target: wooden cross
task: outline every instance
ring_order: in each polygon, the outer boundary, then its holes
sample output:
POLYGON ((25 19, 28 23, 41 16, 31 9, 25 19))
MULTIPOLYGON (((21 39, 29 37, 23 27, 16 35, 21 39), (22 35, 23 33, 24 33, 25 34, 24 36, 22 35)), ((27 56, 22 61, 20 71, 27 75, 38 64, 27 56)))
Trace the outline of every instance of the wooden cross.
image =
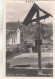
POLYGON ((41 34, 40 21, 40 20, 48 18, 50 15, 52 18, 52 15, 42 9, 36 4, 34 3, 32 7, 26 17, 23 22, 24 25, 28 26, 28 24, 34 22, 38 22, 39 26, 38 27, 38 39, 35 40, 36 45, 38 49, 38 66, 39 68, 38 73, 40 76, 42 72, 41 65, 41 47, 42 43, 41 34), (40 12, 39 11, 43 12, 45 15, 40 17, 40 12), (36 18, 32 20, 33 17, 36 12, 37 14, 36 18))

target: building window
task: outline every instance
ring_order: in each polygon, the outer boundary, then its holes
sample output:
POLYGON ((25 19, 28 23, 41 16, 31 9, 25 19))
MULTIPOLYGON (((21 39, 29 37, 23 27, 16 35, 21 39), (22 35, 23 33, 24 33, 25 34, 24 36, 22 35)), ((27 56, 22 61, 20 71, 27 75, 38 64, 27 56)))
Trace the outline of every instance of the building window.
POLYGON ((16 38, 12 39, 12 43, 15 43, 15 39, 16 38))
POLYGON ((15 43, 15 39, 14 37, 14 41, 15 43))
POLYGON ((13 40, 12 38, 12 42, 13 44, 13 40))

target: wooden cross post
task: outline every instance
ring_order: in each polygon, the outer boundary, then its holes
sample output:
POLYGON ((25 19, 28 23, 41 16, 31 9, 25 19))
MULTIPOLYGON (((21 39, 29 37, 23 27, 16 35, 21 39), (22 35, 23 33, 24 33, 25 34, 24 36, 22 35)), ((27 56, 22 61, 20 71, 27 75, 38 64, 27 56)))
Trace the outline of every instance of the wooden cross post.
POLYGON ((23 24, 27 26, 28 24, 34 22, 38 22, 39 26, 38 24, 38 39, 35 40, 35 43, 38 49, 38 68, 39 66, 38 74, 41 75, 42 74, 41 63, 41 46, 42 42, 41 37, 41 31, 40 24, 40 20, 48 18, 50 15, 51 17, 53 16, 39 7, 38 6, 38 5, 34 3, 34 4, 27 15, 23 22, 23 24), (45 14, 44 16, 40 16, 39 14, 39 10, 45 14), (36 17, 38 18, 32 19, 35 13, 37 13, 37 16, 36 17))
MULTIPOLYGON (((42 74, 41 65, 41 45, 39 44, 37 45, 38 55, 38 65, 39 69, 38 70, 38 74, 41 75, 42 74)), ((40 20, 38 20, 38 40, 40 40, 41 35, 40 24, 40 20)), ((38 8, 37 15, 37 20, 39 17, 39 10, 38 8)))

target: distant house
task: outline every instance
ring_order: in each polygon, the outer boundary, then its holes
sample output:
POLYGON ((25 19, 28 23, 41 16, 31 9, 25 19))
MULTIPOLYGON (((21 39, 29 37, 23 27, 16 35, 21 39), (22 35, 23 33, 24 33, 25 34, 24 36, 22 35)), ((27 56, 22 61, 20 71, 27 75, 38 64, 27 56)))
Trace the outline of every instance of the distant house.
POLYGON ((6 27, 6 43, 7 45, 20 44, 20 30, 17 24, 13 25, 15 24, 11 23, 10 24, 8 23, 6 27))

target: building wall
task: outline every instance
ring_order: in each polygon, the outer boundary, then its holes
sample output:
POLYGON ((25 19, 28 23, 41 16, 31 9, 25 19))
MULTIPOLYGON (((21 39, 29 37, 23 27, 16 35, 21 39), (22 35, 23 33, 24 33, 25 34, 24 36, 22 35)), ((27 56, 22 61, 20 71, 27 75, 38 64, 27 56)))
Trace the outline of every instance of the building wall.
POLYGON ((17 42, 19 45, 20 41, 20 31, 21 30, 17 29, 17 42))
POLYGON ((20 30, 18 29, 17 31, 10 33, 7 40, 7 44, 11 45, 12 44, 20 44, 20 30))

